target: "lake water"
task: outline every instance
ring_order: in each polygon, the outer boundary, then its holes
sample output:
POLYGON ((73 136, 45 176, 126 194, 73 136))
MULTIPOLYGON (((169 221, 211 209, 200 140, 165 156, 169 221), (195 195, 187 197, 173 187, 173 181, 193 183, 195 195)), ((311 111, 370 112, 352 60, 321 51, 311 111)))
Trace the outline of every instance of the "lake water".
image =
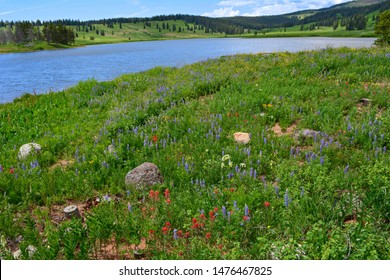
POLYGON ((197 39, 162 41, 138 42, 104 45, 99 45, 62 50, 33 52, 27 53, 0 54, 0 103, 10 102, 25 93, 35 93, 39 94, 51 91, 59 91, 76 84, 81 81, 93 78, 99 81, 110 80, 122 74, 147 70, 157 66, 173 66, 178 67, 188 64, 225 55, 248 53, 265 53, 285 51, 294 52, 305 50, 313 50, 330 47, 339 47, 343 46, 356 48, 372 46, 376 38, 327 38, 316 37, 312 38, 275 38, 253 39, 230 38, 214 39, 197 39))

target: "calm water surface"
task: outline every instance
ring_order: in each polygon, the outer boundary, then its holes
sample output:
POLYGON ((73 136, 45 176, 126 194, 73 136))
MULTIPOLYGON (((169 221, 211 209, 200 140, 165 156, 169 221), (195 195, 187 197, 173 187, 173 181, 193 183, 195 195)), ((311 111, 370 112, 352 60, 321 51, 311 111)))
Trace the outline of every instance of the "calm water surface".
POLYGON ((73 49, 12 54, 0 54, 0 103, 10 102, 25 93, 35 93, 39 94, 51 91, 59 91, 76 84, 81 81, 93 78, 99 81, 112 79, 122 74, 147 70, 157 66, 173 66, 178 67, 188 64, 225 55, 248 53, 264 53, 284 51, 295 52, 305 50, 312 50, 330 47, 339 47, 344 46, 356 48, 372 46, 376 38, 284 38, 250 39, 227 39, 200 39, 144 42, 139 42, 105 45, 99 45, 73 49))

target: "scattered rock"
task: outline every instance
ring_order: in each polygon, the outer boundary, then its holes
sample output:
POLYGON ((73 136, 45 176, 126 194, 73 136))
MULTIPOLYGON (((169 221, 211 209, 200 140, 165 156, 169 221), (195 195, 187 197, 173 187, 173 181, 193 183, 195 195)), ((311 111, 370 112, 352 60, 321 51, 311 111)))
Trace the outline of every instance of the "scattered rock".
POLYGON ((107 151, 110 155, 111 154, 115 153, 116 149, 115 151, 115 146, 111 144, 110 144, 107 149, 107 151))
POLYGON ((20 259, 20 258, 22 254, 22 252, 19 248, 18 250, 12 253, 13 254, 13 258, 16 259, 20 259))
POLYGON ((81 218, 81 217, 78 207, 75 205, 71 205, 64 208, 65 217, 69 219, 74 217, 81 218))
POLYGON ((368 106, 370 103, 370 99, 366 98, 361 98, 360 101, 363 106, 368 106))
POLYGON ((40 145, 35 143, 29 143, 21 146, 19 150, 18 157, 19 160, 22 160, 26 158, 31 154, 34 152, 37 153, 39 153, 42 149, 40 145))
POLYGON ((125 178, 125 184, 128 185, 132 185, 136 187, 136 189, 141 190, 145 188, 145 187, 149 187, 154 185, 163 183, 163 178, 158 168, 155 164, 147 162, 146 162, 141 165, 128 172, 125 178))
POLYGON ((248 133, 241 132, 238 132, 234 133, 234 139, 237 143, 242 144, 246 144, 250 142, 250 134, 248 133))
POLYGON ((36 251, 37 250, 34 246, 30 245, 29 245, 26 250, 28 253, 29 258, 32 258, 36 251))

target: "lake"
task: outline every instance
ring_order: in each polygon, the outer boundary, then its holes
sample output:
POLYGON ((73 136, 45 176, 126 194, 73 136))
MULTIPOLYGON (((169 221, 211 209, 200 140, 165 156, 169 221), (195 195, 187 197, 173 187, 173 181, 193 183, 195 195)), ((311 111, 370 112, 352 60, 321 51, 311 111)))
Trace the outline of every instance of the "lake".
POLYGON ((148 70, 156 66, 170 66, 179 67, 183 65, 227 55, 247 53, 267 53, 284 51, 293 52, 343 46, 355 48, 368 47, 373 45, 375 38, 334 38, 313 37, 309 38, 272 38, 254 39, 232 38, 206 39, 196 39, 161 41, 133 42, 117 44, 99 45, 61 50, 24 53, 0 54, 0 103, 11 102, 16 98, 26 93, 46 93, 52 91, 59 91, 76 84, 81 81, 93 78, 99 81, 110 80, 122 74, 148 70))

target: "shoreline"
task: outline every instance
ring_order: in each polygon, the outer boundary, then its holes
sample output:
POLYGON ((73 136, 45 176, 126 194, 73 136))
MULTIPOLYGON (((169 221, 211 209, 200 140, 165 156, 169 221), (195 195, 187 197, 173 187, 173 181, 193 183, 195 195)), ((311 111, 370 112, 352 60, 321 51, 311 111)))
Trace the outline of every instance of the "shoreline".
MULTIPOLYGON (((138 73, 142 72, 147 71, 160 66, 165 66, 162 64, 160 65, 156 65, 148 69, 144 70, 137 71, 131 72, 123 72, 115 76, 105 79, 107 78, 102 79, 102 77, 98 76, 91 77, 87 78, 83 78, 74 82, 74 83, 63 88, 52 88, 46 91, 38 90, 38 94, 27 90, 17 95, 12 99, 7 99, 7 93, 4 97, 4 100, 0 100, 0 105, 4 104, 13 103, 24 96, 33 95, 44 95, 49 93, 63 91, 67 89, 75 86, 79 83, 85 81, 89 79, 94 79, 98 82, 103 82, 112 81, 116 79, 122 75, 138 73)), ((348 48, 352 49, 361 48, 376 48, 375 44, 372 44, 368 46, 355 47, 353 46, 331 46, 333 45, 322 46, 325 48, 339 49, 340 48, 348 48)), ((269 39, 281 40, 289 38, 251 38, 245 37, 247 38, 198 38, 201 39, 207 39, 222 40, 220 39, 235 40, 246 39, 250 40, 263 39, 269 39)), ((287 50, 278 50, 273 52, 266 51, 258 53, 264 54, 277 53, 290 52, 287 50)), ((351 39, 351 38, 347 38, 317 37, 318 38, 322 38, 322 40, 333 39, 333 40, 344 39, 351 39)), ((301 40, 309 39, 313 37, 306 37, 301 40)), ((364 40, 370 38, 360 38, 360 39, 364 40)), ((301 51, 312 51, 310 49, 301 51)), ((198 63, 196 61, 188 64, 198 63)), ((12 94, 9 94, 8 97, 12 97, 12 94)), ((30 56, 34 55, 31 51, 30 56)), ((144 41, 139 43, 148 43, 144 41)), ((353 40, 359 38, 352 38, 353 40)), ((152 42, 151 40, 147 42, 152 42)), ((124 42, 120 44, 125 44, 124 42)))
POLYGON ((15 45, 11 44, 11 47, 7 51, 7 45, 0 45, 0 54, 23 53, 44 51, 53 50, 59 50, 83 47, 98 45, 104 45, 125 43, 142 42, 163 41, 176 40, 199 39, 228 38, 252 39, 273 38, 310 38, 314 37, 337 38, 378 38, 372 31, 367 31, 368 35, 362 35, 362 32, 355 32, 349 36, 344 33, 331 34, 336 32, 320 31, 319 32, 308 34, 301 34, 298 32, 289 32, 289 35, 284 32, 280 32, 280 34, 273 32, 272 34, 256 35, 253 34, 237 35, 203 36, 189 37, 165 38, 156 38, 136 40, 118 40, 98 42, 94 42, 86 44, 62 45, 52 45, 45 42, 38 42, 31 47, 24 45, 15 45))

